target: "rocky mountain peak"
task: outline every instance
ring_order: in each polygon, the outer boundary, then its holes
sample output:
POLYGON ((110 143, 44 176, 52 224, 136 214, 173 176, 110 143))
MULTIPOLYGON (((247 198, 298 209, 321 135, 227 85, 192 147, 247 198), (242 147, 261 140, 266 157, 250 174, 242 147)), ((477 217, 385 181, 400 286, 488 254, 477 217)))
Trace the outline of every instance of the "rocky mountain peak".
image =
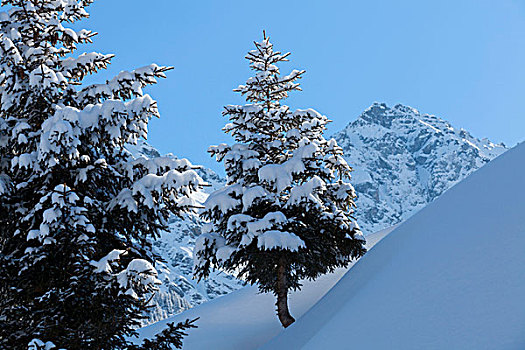
POLYGON ((362 113, 358 120, 359 124, 362 123, 376 124, 382 126, 386 128, 391 128, 393 123, 400 122, 400 119, 406 120, 409 119, 415 119, 419 112, 415 109, 404 105, 398 104, 391 108, 388 107, 386 103, 374 102, 371 106, 362 113))
POLYGON ((362 113, 360 117, 334 136, 343 149, 347 160, 354 169, 353 183, 358 194, 357 209, 357 218, 365 232, 371 233, 402 221, 433 200, 449 188, 507 149, 503 144, 496 144, 487 139, 477 139, 465 130, 455 128, 447 121, 434 115, 422 114, 414 108, 400 104, 390 107, 386 104, 377 102, 362 113))

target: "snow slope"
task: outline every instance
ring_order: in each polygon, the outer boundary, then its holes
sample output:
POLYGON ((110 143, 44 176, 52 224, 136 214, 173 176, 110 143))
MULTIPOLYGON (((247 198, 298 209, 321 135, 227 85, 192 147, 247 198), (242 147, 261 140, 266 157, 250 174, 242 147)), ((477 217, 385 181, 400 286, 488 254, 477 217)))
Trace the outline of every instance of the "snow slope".
POLYGON ((325 296, 298 321, 266 345, 263 349, 334 349, 345 348, 368 349, 525 349, 525 143, 522 143, 479 170, 402 224, 359 261, 325 296))
MULTIPOLYGON (((182 313, 138 330, 140 339, 151 336, 161 331, 168 322, 179 322, 189 318, 201 317, 197 322, 198 328, 189 331, 189 335, 184 340, 184 350, 201 349, 212 349, 216 350, 225 349, 255 349, 279 333, 282 328, 275 313, 275 297, 270 294, 259 294, 256 287, 249 286, 193 308, 182 313)), ((331 274, 325 275, 313 282, 305 281, 302 291, 290 294, 290 304, 291 312, 296 318, 301 316, 325 294, 350 268, 338 270, 331 274)), ((368 236, 367 247, 371 247, 394 228, 390 228, 368 236)))

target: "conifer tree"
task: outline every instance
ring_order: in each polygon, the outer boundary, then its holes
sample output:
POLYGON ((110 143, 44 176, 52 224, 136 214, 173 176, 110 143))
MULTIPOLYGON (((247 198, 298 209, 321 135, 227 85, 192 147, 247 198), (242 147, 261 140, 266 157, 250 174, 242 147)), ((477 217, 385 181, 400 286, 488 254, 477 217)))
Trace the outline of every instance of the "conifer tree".
MULTIPOLYGON (((164 76, 170 68, 153 64, 133 71, 124 71, 105 83, 89 85, 83 83, 84 77, 106 68, 113 56, 94 52, 76 54, 77 45, 89 43, 96 34, 89 30, 74 30, 67 25, 89 16, 85 9, 93 0, 6 0, 1 3, 7 11, 0 13, 0 349, 50 348, 71 349, 128 349, 131 345, 126 339, 139 324, 148 301, 160 282, 153 264, 156 258, 151 251, 151 241, 166 229, 168 216, 192 210, 191 193, 201 187, 202 181, 188 161, 162 157, 150 159, 134 159, 124 146, 147 136, 149 118, 159 116, 156 102, 142 90, 164 76)), ((183 334, 174 332, 190 327, 186 324, 179 329, 170 327, 172 339, 180 339, 183 334)), ((161 340, 165 343, 170 336, 168 331, 161 340)))
POLYGON ((364 238, 352 216, 355 193, 349 182, 351 169, 342 156, 342 150, 334 139, 326 140, 322 134, 329 119, 312 109, 291 111, 282 101, 293 91, 301 90, 298 81, 304 74, 304 70, 294 70, 288 75, 281 75, 277 64, 288 60, 289 53, 276 52, 265 34, 263 40, 255 43, 255 48, 245 56, 255 74, 235 90, 246 97, 247 105, 227 105, 223 113, 231 120, 223 129, 237 141, 232 145, 211 146, 208 151, 224 164, 228 179, 227 186, 209 195, 202 216, 210 222, 196 242, 194 274, 198 279, 207 277, 211 268, 218 268, 235 274, 252 284, 257 284, 261 292, 272 292, 276 297, 277 314, 283 326, 287 327, 295 321, 288 311, 287 295, 289 291, 299 289, 303 279, 314 279, 339 267, 343 267, 365 253, 364 238))

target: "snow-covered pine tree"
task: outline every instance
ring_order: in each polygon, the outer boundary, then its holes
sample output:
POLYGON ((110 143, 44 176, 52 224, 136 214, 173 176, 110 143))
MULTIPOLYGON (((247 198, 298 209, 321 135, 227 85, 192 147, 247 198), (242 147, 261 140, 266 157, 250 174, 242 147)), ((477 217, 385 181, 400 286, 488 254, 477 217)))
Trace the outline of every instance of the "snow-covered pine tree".
MULTIPOLYGON (((68 24, 89 16, 85 10, 92 0, 8 0, 0 2, 7 10, 0 15, 0 349, 24 349, 41 346, 71 349, 125 349, 131 346, 126 339, 139 324, 150 297, 159 282, 153 265, 156 258, 151 252, 150 242, 167 228, 167 217, 192 209, 191 195, 203 182, 188 161, 168 158, 134 159, 124 146, 146 136, 149 119, 158 115, 156 102, 141 89, 155 83, 169 68, 153 64, 130 72, 124 71, 105 83, 90 85, 82 83, 84 77, 106 68, 113 56, 94 52, 75 54, 77 45, 91 42, 94 31, 69 29, 68 24)), ((181 338, 183 333, 166 334, 161 340, 181 338)))
POLYGON ((298 81, 305 71, 293 70, 289 75, 281 76, 277 63, 287 61, 288 53, 276 52, 265 34, 263 40, 255 43, 255 49, 249 52, 246 57, 256 74, 235 90, 245 96, 248 104, 226 106, 224 113, 231 121, 223 130, 232 135, 237 143, 230 145, 210 146, 209 152, 224 163, 228 179, 227 186, 211 194, 205 203, 204 218, 211 221, 196 242, 194 274, 198 279, 207 277, 211 268, 218 268, 235 274, 252 284, 257 284, 262 292, 272 292, 276 297, 277 314, 283 326, 287 327, 295 321, 288 311, 287 299, 288 291, 300 288, 302 279, 314 279, 363 255, 365 240, 352 216, 354 205, 354 189, 348 182, 351 169, 342 156, 342 150, 333 139, 325 140, 322 134, 329 119, 312 109, 291 111, 289 107, 281 104, 291 91, 300 90, 298 81))

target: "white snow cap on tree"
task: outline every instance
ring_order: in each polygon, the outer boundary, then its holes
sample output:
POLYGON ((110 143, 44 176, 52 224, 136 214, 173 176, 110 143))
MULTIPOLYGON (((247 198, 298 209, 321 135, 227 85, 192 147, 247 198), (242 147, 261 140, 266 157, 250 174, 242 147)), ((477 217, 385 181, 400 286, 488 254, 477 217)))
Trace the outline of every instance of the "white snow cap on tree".
POLYGON ((224 164, 228 180, 227 185, 211 194, 205 203, 203 218, 210 220, 196 243, 194 257, 194 273, 199 278, 207 276, 211 268, 219 268, 239 275, 252 283, 258 283, 261 290, 276 292, 276 271, 278 265, 288 272, 285 290, 299 287, 300 278, 314 278, 338 266, 344 266, 352 259, 360 256, 365 252, 363 236, 353 218, 355 191, 349 182, 351 168, 343 159, 342 150, 333 139, 327 140, 322 136, 329 118, 312 109, 293 110, 281 103, 291 91, 301 90, 298 82, 305 70, 293 70, 289 75, 281 75, 278 63, 288 60, 289 53, 276 52, 265 35, 246 56, 255 75, 234 90, 243 94, 248 103, 244 105, 228 105, 222 113, 230 119, 223 130, 234 138, 236 143, 232 145, 224 144, 209 147, 209 152, 224 164))
POLYGON ((28 345, 27 350, 50 350, 57 349, 54 343, 47 341, 48 342, 43 342, 42 340, 35 338, 30 341, 28 345))

